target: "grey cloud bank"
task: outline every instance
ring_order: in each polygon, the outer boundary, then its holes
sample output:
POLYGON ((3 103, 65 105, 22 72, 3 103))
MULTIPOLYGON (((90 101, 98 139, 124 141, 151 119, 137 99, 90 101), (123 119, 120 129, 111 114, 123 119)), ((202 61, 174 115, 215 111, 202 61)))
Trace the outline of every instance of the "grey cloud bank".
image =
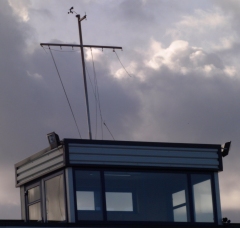
MULTIPOLYGON (((129 140, 196 143, 223 143, 232 139, 233 145, 229 156, 224 159, 224 170, 220 175, 220 182, 223 216, 227 216, 234 222, 239 222, 238 214, 240 210, 239 171, 239 159, 238 155, 240 128, 240 104, 238 100, 240 93, 239 65, 236 59, 239 55, 239 26, 234 26, 239 16, 235 9, 240 6, 238 1, 228 1, 228 7, 218 1, 182 1, 140 1, 82 1, 51 1, 47 3, 42 1, 0 1, 0 78, 1 82, 0 97, 0 129, 0 179, 3 186, 0 190, 0 219, 20 218, 19 194, 14 185, 14 164, 26 157, 48 146, 45 134, 55 131, 63 138, 77 138, 78 135, 48 49, 47 53, 39 46, 39 42, 48 42, 55 39, 68 43, 78 42, 77 25, 75 17, 67 15, 67 10, 73 5, 78 12, 82 14, 87 11, 88 17, 83 26, 85 44, 95 44, 123 46, 123 52, 118 52, 119 57, 132 77, 128 76, 121 66, 113 52, 106 50, 94 53, 103 118, 117 140, 129 140)), ((84 97, 79 52, 53 52, 83 137, 87 139, 87 130, 84 97)), ((93 125, 93 135, 101 140, 101 133, 98 115, 98 130, 96 134, 94 97, 88 80, 93 125)), ((93 74, 91 57, 86 63, 91 78, 93 74)), ((112 137, 104 127, 104 140, 112 137)))

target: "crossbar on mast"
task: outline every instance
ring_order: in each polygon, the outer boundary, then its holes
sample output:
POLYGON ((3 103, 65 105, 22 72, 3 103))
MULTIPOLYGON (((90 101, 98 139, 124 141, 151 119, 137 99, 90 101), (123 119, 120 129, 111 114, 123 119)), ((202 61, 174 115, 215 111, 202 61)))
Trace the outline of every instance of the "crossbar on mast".
POLYGON ((122 51, 122 47, 114 46, 110 46, 94 45, 84 45, 68 44, 64 44, 48 43, 40 43, 40 46, 56 46, 65 47, 63 46, 68 47, 85 47, 94 48, 98 48, 105 49, 103 48, 116 49, 121 49, 122 51))

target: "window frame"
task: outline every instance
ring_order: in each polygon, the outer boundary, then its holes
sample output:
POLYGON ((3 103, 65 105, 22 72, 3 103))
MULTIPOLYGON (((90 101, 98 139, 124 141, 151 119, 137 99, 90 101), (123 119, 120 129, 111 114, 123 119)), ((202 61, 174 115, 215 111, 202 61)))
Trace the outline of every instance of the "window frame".
POLYGON ((40 210, 41 216, 41 220, 43 220, 43 212, 42 197, 43 199, 42 195, 41 182, 40 180, 25 186, 25 193, 24 191, 25 197, 25 203, 26 207, 25 208, 27 221, 38 221, 36 220, 30 220, 29 211, 29 206, 33 205, 37 203, 40 203, 40 210), (33 188, 39 186, 40 196, 40 198, 39 199, 34 201, 30 203, 28 201, 28 191, 33 188))
MULTIPOLYGON (((174 217, 174 210, 181 208, 185 206, 186 208, 186 214, 187 220, 191 221, 190 213, 189 212, 190 208, 189 201, 191 201, 188 196, 189 196, 189 191, 188 186, 187 187, 187 191, 185 191, 185 203, 182 203, 174 206, 174 205, 172 206, 173 212, 173 219, 174 217)), ((188 185, 188 177, 187 179, 187 185, 188 185)), ((174 222, 175 224, 175 221, 174 222)))
POLYGON ((138 202, 136 193, 137 191, 135 187, 134 188, 126 186, 121 188, 111 187, 110 190, 106 190, 106 184, 105 173, 110 171, 111 172, 117 172, 115 173, 122 172, 137 172, 134 170, 129 171, 127 170, 108 170, 104 169, 103 171, 102 169, 102 174, 104 181, 104 192, 103 192, 105 199, 104 198, 105 202, 104 201, 105 205, 104 212, 106 215, 106 221, 113 221, 107 219, 107 215, 108 213, 113 214, 117 213, 130 214, 134 214, 138 213, 138 202), (120 192, 121 190, 121 193, 132 193, 132 201, 133 211, 109 211, 107 210, 107 206, 106 193, 109 192, 120 192))
POLYGON ((53 173, 53 174, 46 176, 43 178, 41 180, 43 195, 42 199, 43 203, 44 218, 44 222, 51 222, 51 220, 48 221, 47 218, 46 198, 46 193, 45 195, 46 189, 45 181, 46 183, 46 181, 51 179, 62 174, 63 176, 63 193, 64 197, 65 213, 65 218, 67 218, 63 221, 58 221, 61 222, 67 222, 68 220, 68 212, 67 203, 66 186, 66 179, 64 170, 61 170, 61 171, 53 173))
MULTIPOLYGON (((210 171, 187 170, 179 169, 143 169, 127 167, 116 167, 118 168, 110 167, 99 167, 99 168, 92 166, 78 167, 80 166, 73 166, 73 183, 74 197, 75 219, 76 223, 89 224, 133 224, 182 224, 182 225, 186 224, 195 225, 199 224, 208 225, 218 225, 217 216, 217 212, 216 195, 214 194, 215 190, 214 177, 214 172, 210 171), (188 197, 186 197, 186 204, 185 202, 187 213, 187 219, 190 221, 186 222, 150 221, 115 221, 107 219, 107 213, 109 212, 106 207, 105 184, 104 172, 109 172, 107 171, 114 172, 131 172, 154 173, 172 173, 172 174, 176 173, 185 174, 187 178, 187 191, 188 197), (76 171, 80 171, 99 171, 101 178, 101 182, 103 218, 104 219, 96 221, 82 220, 78 220, 78 215, 76 197, 76 171), (195 222, 194 209, 194 198, 191 179, 191 174, 209 175, 210 177, 211 189, 211 193, 213 206, 213 210, 214 222, 195 222)), ((135 199, 134 192, 128 191, 133 193, 133 211, 126 211, 126 213, 137 213, 137 203, 135 199)), ((174 209, 177 207, 171 207, 174 209)))
POLYGON ((49 174, 51 175, 46 175, 42 177, 37 179, 37 181, 33 182, 24 185, 24 191, 25 197, 24 195, 25 201, 25 207, 26 221, 36 221, 34 220, 30 220, 29 217, 29 206, 30 206, 38 202, 40 202, 41 220, 43 222, 51 222, 51 220, 48 221, 47 218, 46 200, 45 183, 46 181, 51 179, 57 176, 62 175, 63 175, 63 190, 65 209, 65 218, 67 218, 63 221, 58 221, 61 222, 68 222, 68 210, 67 203, 66 184, 66 179, 65 172, 64 170, 60 170, 60 171, 49 174), (32 202, 33 203, 28 203, 27 191, 32 188, 37 187, 35 186, 39 186, 40 194, 40 199, 32 202))
MULTIPOLYGON (((105 189, 103 184, 104 182, 104 178, 102 172, 97 169, 86 169, 76 168, 78 169, 73 168, 73 173, 72 171, 73 179, 73 192, 74 192, 73 196, 74 202, 75 220, 76 224, 77 223, 98 223, 106 220, 106 215, 105 210, 106 206, 105 199, 105 195, 104 193, 105 189), (99 175, 100 173, 100 192, 101 190, 100 196, 101 204, 102 220, 93 220, 95 221, 87 220, 78 220, 77 200, 76 195, 77 190, 76 189, 76 172, 80 170, 81 171, 85 171, 99 172, 99 175)), ((94 211, 82 210, 83 213, 90 213, 95 211, 93 210, 94 211)), ((95 189, 93 190, 94 194, 96 192, 95 189)))
POLYGON ((191 175, 209 175, 210 177, 209 181, 210 179, 211 195, 212 201, 213 217, 214 217, 213 220, 215 221, 211 222, 198 222, 194 221, 194 223, 198 224, 201 223, 208 224, 206 223, 213 224, 217 223, 217 212, 216 195, 213 193, 217 190, 215 190, 214 179, 214 174, 212 173, 206 173, 208 172, 201 173, 197 173, 193 172, 195 173, 190 173, 190 185, 192 197, 191 196, 192 206, 192 212, 193 220, 195 220, 196 219, 195 208, 194 193, 193 186, 193 177, 192 179, 191 175))

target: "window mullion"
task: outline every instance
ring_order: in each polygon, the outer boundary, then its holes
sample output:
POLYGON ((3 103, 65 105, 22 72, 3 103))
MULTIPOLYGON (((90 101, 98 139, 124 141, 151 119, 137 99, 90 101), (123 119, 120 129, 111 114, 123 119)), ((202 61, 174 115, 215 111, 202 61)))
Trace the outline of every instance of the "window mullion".
POLYGON ((176 206, 173 207, 173 209, 177 209, 183 207, 183 206, 187 206, 187 203, 184 203, 180 204, 176 206))
MULTIPOLYGON (((38 220, 42 219, 42 200, 41 187, 41 183, 39 182, 37 182, 33 185, 27 186, 26 190, 25 191, 25 200, 26 204, 25 208, 26 212, 26 219, 29 220, 30 220, 30 207, 32 208, 38 204, 40 207, 39 214, 40 212, 41 217, 36 218, 36 220, 38 220), (32 192, 32 196, 30 200, 29 195, 29 191, 34 191, 32 190, 37 188, 39 188, 39 194, 36 193, 36 191, 32 192)), ((31 211, 32 213, 32 210, 31 211)))
POLYGON ((47 222, 47 214, 46 209, 45 194, 45 188, 43 180, 40 181, 41 197, 41 202, 42 208, 41 206, 42 220, 45 222, 47 222))
POLYGON ((100 171, 101 179, 101 188, 102 192, 101 190, 102 196, 102 205, 103 217, 103 221, 107 221, 107 216, 106 201, 106 197, 105 184, 105 180, 104 171, 100 171))
POLYGON ((215 194, 212 193, 217 191, 216 190, 215 187, 214 174, 211 174, 211 180, 210 178, 211 184, 211 191, 213 207, 214 223, 217 223, 217 218, 218 218, 216 205, 217 205, 216 201, 217 201, 216 197, 218 196, 215 194))
POLYGON ((187 175, 188 183, 188 198, 189 212, 190 222, 194 222, 195 221, 194 214, 194 200, 193 191, 192 187, 191 174, 188 173, 187 175))

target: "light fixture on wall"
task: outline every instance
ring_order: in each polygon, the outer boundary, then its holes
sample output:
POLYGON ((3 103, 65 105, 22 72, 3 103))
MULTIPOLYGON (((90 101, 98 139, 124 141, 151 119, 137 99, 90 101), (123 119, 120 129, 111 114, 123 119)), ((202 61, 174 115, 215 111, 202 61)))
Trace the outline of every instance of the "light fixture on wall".
POLYGON ((223 157, 227 156, 230 150, 231 144, 231 142, 232 141, 228 142, 225 143, 223 148, 222 149, 222 157, 223 157))
POLYGON ((47 134, 47 136, 49 143, 51 149, 57 148, 60 144, 59 136, 54 132, 47 134))

